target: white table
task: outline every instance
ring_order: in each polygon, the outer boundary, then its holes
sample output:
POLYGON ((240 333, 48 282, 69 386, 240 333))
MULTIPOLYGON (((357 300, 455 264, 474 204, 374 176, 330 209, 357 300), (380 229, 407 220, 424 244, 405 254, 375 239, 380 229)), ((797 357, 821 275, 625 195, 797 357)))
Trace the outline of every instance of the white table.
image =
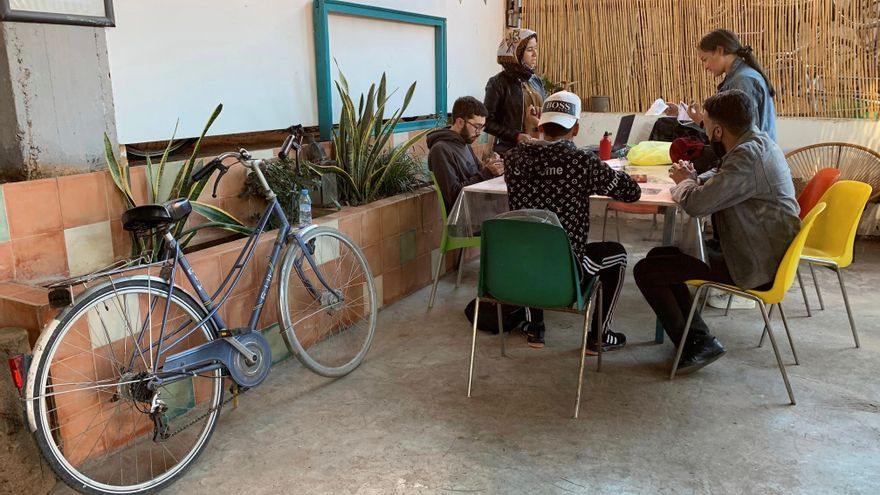
MULTIPOLYGON (((507 186, 503 175, 495 178, 464 187, 447 217, 447 226, 451 235, 467 236, 479 230, 482 222, 509 210, 507 186)), ((679 208, 672 198, 670 189, 676 184, 668 177, 668 166, 653 166, 647 167, 627 166, 625 160, 608 160, 607 163, 616 169, 623 169, 631 175, 641 174, 647 176, 648 181, 639 183, 643 193, 635 204, 660 206, 664 209, 663 245, 675 245, 676 219, 679 208)), ((685 216, 684 226, 678 244, 682 252, 707 262, 703 246, 700 220, 685 216)), ((655 342, 662 343, 664 332, 658 318, 656 323, 655 342)), ((605 196, 593 195, 590 200, 607 201, 611 199, 605 196)))

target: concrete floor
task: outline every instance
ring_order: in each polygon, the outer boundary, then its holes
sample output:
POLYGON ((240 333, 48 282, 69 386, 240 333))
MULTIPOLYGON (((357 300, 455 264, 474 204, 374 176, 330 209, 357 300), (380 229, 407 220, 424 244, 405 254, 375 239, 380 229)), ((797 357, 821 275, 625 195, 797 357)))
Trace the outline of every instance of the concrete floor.
MULTIPOLYGON (((787 368, 799 405, 790 407, 770 346, 755 349, 762 329, 758 310, 707 311, 707 320, 729 351, 724 358, 694 374, 668 381, 673 346, 653 344, 654 317, 629 276, 614 326, 627 334, 630 343, 625 350, 606 355, 602 374, 595 373, 595 358, 590 359, 580 420, 572 419, 579 341, 577 316, 548 314, 547 346, 540 350, 528 348, 519 334, 508 339, 509 358, 500 358, 497 337, 479 334, 474 398, 465 398, 470 331, 462 310, 474 291, 478 262, 469 263, 461 288, 453 290, 454 276, 442 279, 435 309, 425 312, 430 286, 381 311, 376 341, 365 363, 349 377, 334 381, 316 377, 292 360, 277 367, 265 384, 246 395, 237 409, 227 408, 204 455, 167 493, 255 494, 520 493, 776 494, 875 493, 880 491, 880 308, 875 291, 880 277, 880 243, 858 242, 856 264, 845 273, 863 346, 855 350, 834 273, 821 269, 820 278, 828 308, 807 319, 799 292, 791 291, 786 305, 802 364, 787 368)), ((627 243, 633 265, 655 241, 627 243)), ((625 242, 645 234, 629 224, 624 231, 625 242)), ((785 363, 792 363, 790 351, 783 347, 785 363)))

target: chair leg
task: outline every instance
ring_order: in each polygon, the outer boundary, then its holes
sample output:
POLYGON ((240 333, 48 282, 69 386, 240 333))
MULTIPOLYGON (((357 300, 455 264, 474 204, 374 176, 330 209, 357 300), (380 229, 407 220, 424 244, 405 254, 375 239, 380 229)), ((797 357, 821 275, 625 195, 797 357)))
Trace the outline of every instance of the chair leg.
POLYGON ((585 363, 585 357, 591 311, 593 302, 591 298, 588 302, 587 310, 584 315, 582 341, 580 355, 579 374, 574 413, 574 419, 578 419, 580 400, 581 400, 583 379, 585 363))
MULTIPOLYGON (((797 278, 802 294, 808 317, 812 317, 810 304, 808 298, 801 274, 798 267, 796 271, 797 278)), ((820 296, 820 305, 822 305, 821 298, 820 296)), ((812 264, 810 267, 812 272, 812 264)))
MULTIPOLYGON (((768 326, 765 323, 765 326, 757 347, 762 347, 767 333, 768 326)), ((768 315, 768 319, 772 319, 772 316, 774 307, 775 306, 771 305, 768 315)))
POLYGON ((477 296, 476 301, 474 315, 474 320, 472 332, 472 343, 470 357, 470 361, 468 381, 467 397, 471 397, 473 373, 474 369, 475 347, 477 328, 478 315, 480 304, 480 298, 477 296))
POLYGON ((606 203, 603 220, 602 239, 603 243, 606 239, 606 229, 609 209, 607 203, 606 203))
POLYGON ((727 304, 725 310, 724 316, 728 316, 731 306, 734 295, 732 294, 728 294, 727 304))
POLYGON ((506 333, 504 330, 503 326, 502 307, 501 303, 496 302, 497 314, 498 325, 501 344, 501 356, 504 357, 506 356, 506 333))
POLYGON ((846 309, 849 321, 851 327, 856 348, 860 348, 860 343, 857 332, 855 323, 847 293, 844 282, 843 276, 841 270, 835 266, 833 268, 837 274, 841 288, 846 309))
POLYGON ((458 267, 455 288, 457 288, 460 286, 463 269, 465 248, 461 248, 459 251, 458 267))
POLYGON ((796 403, 785 368, 780 355, 778 348, 770 323, 768 312, 765 305, 762 303, 759 304, 766 327, 766 332, 769 336, 772 348, 773 348, 779 368, 783 378, 786 389, 787 390, 791 405, 796 405, 796 403))
POLYGON ((439 259, 435 271, 433 284, 431 293, 429 301, 428 309, 432 309, 434 302, 437 288, 440 274, 440 271, 443 264, 445 253, 441 251, 439 259))
POLYGON ((814 284, 815 289, 817 294, 821 310, 825 309, 820 287, 816 276, 814 267, 812 263, 809 263, 809 265, 814 284))
POLYGON ((670 380, 674 379, 683 350, 686 344, 688 335, 698 303, 699 298, 701 294, 707 292, 707 286, 703 285, 698 288, 695 294, 695 297, 691 307, 687 321, 677 349, 670 375, 670 380))
POLYGON ((620 243, 621 241, 620 228, 620 224, 619 213, 616 209, 615 212, 615 225, 617 238, 617 242, 620 243))
POLYGON ((787 337, 789 341, 793 356, 795 365, 799 365, 799 361, 793 340, 784 310, 780 303, 775 305, 778 306, 780 313, 784 326, 787 337))
POLYGON ((708 301, 711 291, 706 291, 705 297, 703 297, 703 300, 701 306, 700 311, 701 315, 703 311, 704 311, 708 301))

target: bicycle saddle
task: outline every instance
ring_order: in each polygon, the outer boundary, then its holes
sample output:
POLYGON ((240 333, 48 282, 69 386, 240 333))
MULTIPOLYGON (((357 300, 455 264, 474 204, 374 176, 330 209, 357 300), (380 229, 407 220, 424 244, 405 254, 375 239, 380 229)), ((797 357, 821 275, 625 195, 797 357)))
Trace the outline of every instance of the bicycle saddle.
POLYGON ((175 223, 184 218, 193 210, 189 200, 185 198, 179 198, 167 202, 163 204, 152 204, 137 206, 126 211, 122 216, 123 228, 128 231, 138 232, 166 226, 175 223))

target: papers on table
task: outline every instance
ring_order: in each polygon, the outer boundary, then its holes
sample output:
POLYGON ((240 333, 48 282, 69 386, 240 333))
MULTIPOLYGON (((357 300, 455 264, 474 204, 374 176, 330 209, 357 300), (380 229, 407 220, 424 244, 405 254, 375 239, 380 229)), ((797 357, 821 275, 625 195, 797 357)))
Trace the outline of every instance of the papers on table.
MULTIPOLYGON (((663 116, 668 105, 662 98, 656 99, 648 110, 645 115, 652 116, 663 116)), ((689 122, 692 120, 689 116, 687 112, 688 105, 681 101, 678 104, 678 112, 677 119, 682 122, 689 122)))

